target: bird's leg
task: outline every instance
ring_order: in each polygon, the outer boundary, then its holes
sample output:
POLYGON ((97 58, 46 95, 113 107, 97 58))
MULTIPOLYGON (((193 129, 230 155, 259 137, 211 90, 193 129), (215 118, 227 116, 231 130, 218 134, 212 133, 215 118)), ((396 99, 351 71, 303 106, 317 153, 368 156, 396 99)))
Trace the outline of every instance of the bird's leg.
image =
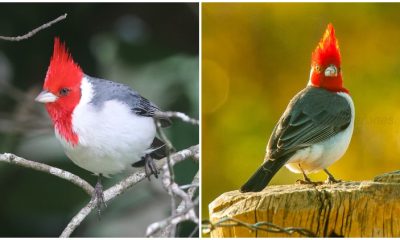
POLYGON ((312 182, 310 178, 307 176, 303 170, 302 168, 302 172, 303 176, 305 182, 310 183, 312 182))
POLYGON ((153 173, 155 177, 158 178, 159 171, 158 171, 153 158, 149 155, 151 154, 146 154, 144 157, 145 166, 144 164, 145 169, 145 173, 148 179, 151 180, 150 177, 153 173))
POLYGON ((297 183, 302 184, 306 184, 319 185, 323 183, 321 182, 313 182, 305 173, 300 164, 298 164, 298 165, 302 172, 304 179, 304 180, 299 179, 295 182, 297 183))
POLYGON ((99 220, 101 216, 101 209, 107 207, 105 202, 104 197, 103 187, 101 181, 103 176, 101 175, 103 174, 99 174, 98 176, 98 180, 95 186, 94 192, 94 196, 92 197, 96 198, 96 206, 98 214, 99 220))
POLYGON ((336 180, 333 176, 327 169, 323 169, 324 171, 328 176, 327 180, 324 182, 330 184, 341 182, 341 180, 336 180))

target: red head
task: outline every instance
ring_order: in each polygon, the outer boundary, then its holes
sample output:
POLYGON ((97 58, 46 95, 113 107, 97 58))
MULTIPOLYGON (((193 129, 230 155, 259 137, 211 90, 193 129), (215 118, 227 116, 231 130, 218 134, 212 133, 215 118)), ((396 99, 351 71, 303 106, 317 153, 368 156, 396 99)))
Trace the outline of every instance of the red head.
POLYGON ((56 36, 54 43, 54 49, 47 72, 42 92, 37 96, 36 101, 44 103, 57 131, 65 140, 73 145, 77 143, 78 139, 77 135, 73 132, 71 119, 73 110, 80 100, 81 94, 80 86, 83 75, 81 68, 75 63, 63 43, 56 36))
POLYGON ((310 78, 310 85, 327 89, 327 90, 337 92, 348 92, 348 90, 343 87, 342 73, 341 68, 341 59, 338 41, 335 36, 335 32, 332 24, 328 24, 327 28, 322 39, 320 41, 318 45, 312 54, 312 59, 311 66, 312 68, 310 78))

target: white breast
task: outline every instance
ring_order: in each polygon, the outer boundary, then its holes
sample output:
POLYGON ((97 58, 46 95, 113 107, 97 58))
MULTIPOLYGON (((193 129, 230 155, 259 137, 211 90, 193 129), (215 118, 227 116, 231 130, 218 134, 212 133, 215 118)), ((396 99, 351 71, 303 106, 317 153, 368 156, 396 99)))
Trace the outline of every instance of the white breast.
POLYGON ((350 105, 351 109, 351 114, 352 118, 350 123, 348 127, 343 131, 332 137, 320 143, 316 144, 304 149, 297 151, 296 154, 291 157, 286 165, 286 166, 291 172, 301 173, 301 170, 298 165, 300 164, 305 173, 309 173, 318 171, 328 167, 343 156, 347 149, 349 145, 352 135, 354 127, 355 110, 353 102, 350 96, 346 93, 336 93, 343 97, 347 100, 350 105))
POLYGON ((64 141, 60 136, 58 136, 64 147, 66 154, 74 163, 83 168, 96 174, 101 173, 105 175, 117 173, 131 166, 131 164, 137 162, 148 152, 156 133, 155 125, 152 118, 139 116, 132 113, 128 105, 116 100, 106 101, 101 108, 97 108, 90 103, 93 95, 93 90, 89 81, 83 78, 82 85, 82 97, 80 102, 75 109, 72 116, 73 129, 77 134, 79 138, 79 142, 76 146, 72 146, 64 141))

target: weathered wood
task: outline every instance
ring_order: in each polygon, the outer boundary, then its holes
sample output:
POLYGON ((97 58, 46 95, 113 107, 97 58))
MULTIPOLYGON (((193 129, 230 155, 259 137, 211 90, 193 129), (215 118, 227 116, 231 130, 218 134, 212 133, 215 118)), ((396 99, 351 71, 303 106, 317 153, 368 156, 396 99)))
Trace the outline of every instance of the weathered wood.
MULTIPOLYGON (((258 193, 241 193, 237 191, 226 192, 209 204, 210 221, 214 223, 228 216, 252 224, 258 222, 267 221, 282 227, 299 227, 308 229, 318 236, 371 237, 400 237, 400 171, 379 175, 372 181, 365 181, 359 182, 353 181, 334 184, 325 184, 317 186, 295 184, 291 185, 271 186, 258 193)), ((286 237, 290 236, 299 237, 300 235, 296 233, 289 235, 285 233, 272 233, 259 230, 253 231, 241 226, 233 226, 231 227, 216 227, 211 232, 211 237, 286 237)))

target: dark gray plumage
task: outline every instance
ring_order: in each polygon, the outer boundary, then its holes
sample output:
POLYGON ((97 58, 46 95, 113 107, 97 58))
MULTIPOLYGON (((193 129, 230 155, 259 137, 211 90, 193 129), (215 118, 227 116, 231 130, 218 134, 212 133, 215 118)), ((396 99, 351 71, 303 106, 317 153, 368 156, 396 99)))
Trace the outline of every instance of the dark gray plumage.
POLYGON ((292 99, 283 115, 274 129, 267 147, 269 154, 265 156, 265 161, 277 159, 281 156, 326 140, 347 128, 351 121, 351 108, 346 99, 334 93, 321 88, 309 86, 300 92, 292 99))
MULTIPOLYGON (((85 75, 85 76, 89 81, 92 85, 95 93, 90 103, 97 107, 101 107, 106 101, 113 100, 117 100, 122 102, 126 104, 131 108, 132 112, 138 115, 148 117, 155 117, 155 113, 162 110, 154 104, 147 99, 143 97, 138 93, 128 86, 124 84, 102 79, 92 77, 85 75)), ((172 124, 169 118, 159 118, 161 123, 162 127, 166 127, 172 124)))
POLYGON ((300 92, 291 100, 284 113, 278 122, 273 131, 267 146, 267 152, 263 164, 256 172, 240 189, 241 192, 260 191, 266 186, 278 170, 299 150, 324 141, 344 130, 350 125, 352 117, 351 107, 345 98, 324 89, 311 86, 308 86, 300 92))

